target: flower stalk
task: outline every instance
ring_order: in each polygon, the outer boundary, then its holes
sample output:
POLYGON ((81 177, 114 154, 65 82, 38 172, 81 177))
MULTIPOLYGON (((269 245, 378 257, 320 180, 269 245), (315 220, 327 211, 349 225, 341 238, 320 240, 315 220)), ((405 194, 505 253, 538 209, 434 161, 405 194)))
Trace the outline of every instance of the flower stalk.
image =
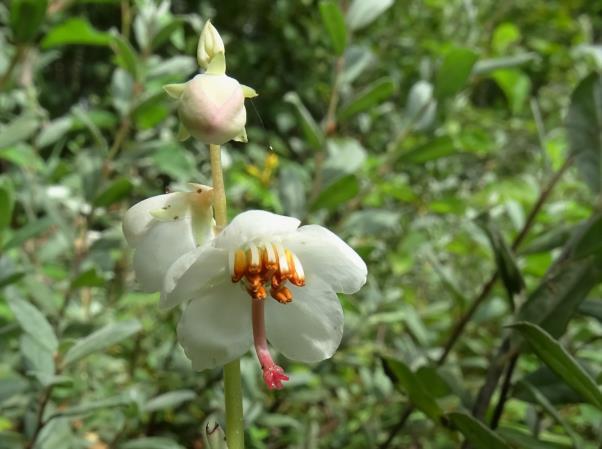
MULTIPOLYGON (((244 449, 244 433, 243 412, 240 361, 237 359, 224 365, 224 378, 226 421, 226 438, 229 449, 244 449)), ((212 180, 214 197, 213 201, 214 215, 216 223, 217 233, 221 232, 227 224, 227 206, 221 161, 221 146, 212 144, 210 146, 210 157, 212 180)))

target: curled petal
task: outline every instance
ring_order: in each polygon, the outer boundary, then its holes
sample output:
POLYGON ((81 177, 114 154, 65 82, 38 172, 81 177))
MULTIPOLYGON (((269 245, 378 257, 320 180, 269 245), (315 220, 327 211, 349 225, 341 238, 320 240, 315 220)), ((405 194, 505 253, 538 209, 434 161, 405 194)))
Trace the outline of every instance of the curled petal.
POLYGON ((171 265, 166 274, 163 283, 163 288, 161 294, 160 307, 166 309, 171 308, 183 302, 199 296, 201 292, 220 287, 223 283, 229 285, 233 290, 237 290, 227 277, 226 270, 228 265, 227 252, 209 245, 205 245, 188 252, 180 257, 171 265))
POLYGON ((211 369, 225 364, 239 357, 249 349, 252 341, 252 330, 249 299, 243 291, 228 283, 214 288, 189 303, 183 312, 182 317, 178 325, 178 338, 187 356, 192 362, 193 369, 198 370, 211 369))
POLYGON ((304 362, 317 362, 331 357, 339 346, 343 332, 343 313, 340 303, 336 294, 328 284, 315 276, 305 287, 290 287, 293 294, 293 302, 286 304, 282 304, 275 301, 267 301, 266 306, 266 329, 269 342, 273 346, 288 358, 304 362))
POLYGON ((292 250, 300 259, 308 277, 318 276, 327 282, 334 291, 349 294, 355 293, 366 283, 367 269, 366 265, 359 255, 341 239, 329 230, 319 225, 308 225, 300 227, 297 232, 286 237, 283 244, 292 250))
POLYGON ((156 220, 151 213, 154 211, 161 210, 177 199, 183 193, 177 192, 154 196, 140 202, 129 209, 126 213, 123 220, 123 232, 129 244, 135 247, 137 242, 156 220))
POLYGON ((245 243, 256 239, 271 238, 278 235, 287 234, 295 231, 301 222, 297 219, 292 217, 283 216, 260 210, 250 210, 237 215, 221 234, 216 237, 215 244, 216 247, 227 249, 236 249, 245 243))

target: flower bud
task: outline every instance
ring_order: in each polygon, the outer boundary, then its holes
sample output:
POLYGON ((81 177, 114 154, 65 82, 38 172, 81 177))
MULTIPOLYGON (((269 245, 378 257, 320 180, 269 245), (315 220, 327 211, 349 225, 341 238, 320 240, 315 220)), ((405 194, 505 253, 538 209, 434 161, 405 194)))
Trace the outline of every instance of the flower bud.
POLYGON ((225 54, 225 48, 222 40, 216 28, 215 28, 208 19, 204 26, 199 39, 197 51, 197 60, 200 67, 207 69, 207 68, 216 54, 221 53, 225 54))
POLYGON ((225 75, 208 74, 206 73, 197 75, 185 84, 179 97, 179 104, 178 111, 181 122, 190 135, 205 143, 220 145, 232 140, 246 141, 245 125, 246 121, 246 110, 244 104, 245 95, 242 87, 237 80, 225 75))

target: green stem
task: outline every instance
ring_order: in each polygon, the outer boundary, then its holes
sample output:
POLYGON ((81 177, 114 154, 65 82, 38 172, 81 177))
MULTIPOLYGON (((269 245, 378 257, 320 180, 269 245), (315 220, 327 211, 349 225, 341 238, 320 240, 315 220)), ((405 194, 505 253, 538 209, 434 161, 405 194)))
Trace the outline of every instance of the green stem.
MULTIPOLYGON (((224 371, 225 404, 226 408, 226 436, 229 449, 244 449, 244 432, 240 364, 238 359, 225 365, 224 371)), ((213 200, 214 214, 216 222, 217 231, 221 232, 227 223, 227 207, 221 162, 221 150, 219 145, 210 145, 210 157, 214 198, 213 200)))

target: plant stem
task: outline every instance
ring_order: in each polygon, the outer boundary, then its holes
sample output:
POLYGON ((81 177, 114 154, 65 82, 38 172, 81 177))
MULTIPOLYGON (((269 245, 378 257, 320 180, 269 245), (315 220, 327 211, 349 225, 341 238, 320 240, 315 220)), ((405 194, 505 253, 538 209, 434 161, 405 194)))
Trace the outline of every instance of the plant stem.
MULTIPOLYGON (((240 363, 238 359, 225 365, 224 370, 225 405, 226 409, 226 438, 229 449, 244 449, 244 433, 240 363)), ((221 232, 227 224, 227 207, 223 176, 223 172, 221 162, 221 149, 219 145, 212 145, 210 147, 210 157, 214 198, 213 203, 217 232, 221 232)))

